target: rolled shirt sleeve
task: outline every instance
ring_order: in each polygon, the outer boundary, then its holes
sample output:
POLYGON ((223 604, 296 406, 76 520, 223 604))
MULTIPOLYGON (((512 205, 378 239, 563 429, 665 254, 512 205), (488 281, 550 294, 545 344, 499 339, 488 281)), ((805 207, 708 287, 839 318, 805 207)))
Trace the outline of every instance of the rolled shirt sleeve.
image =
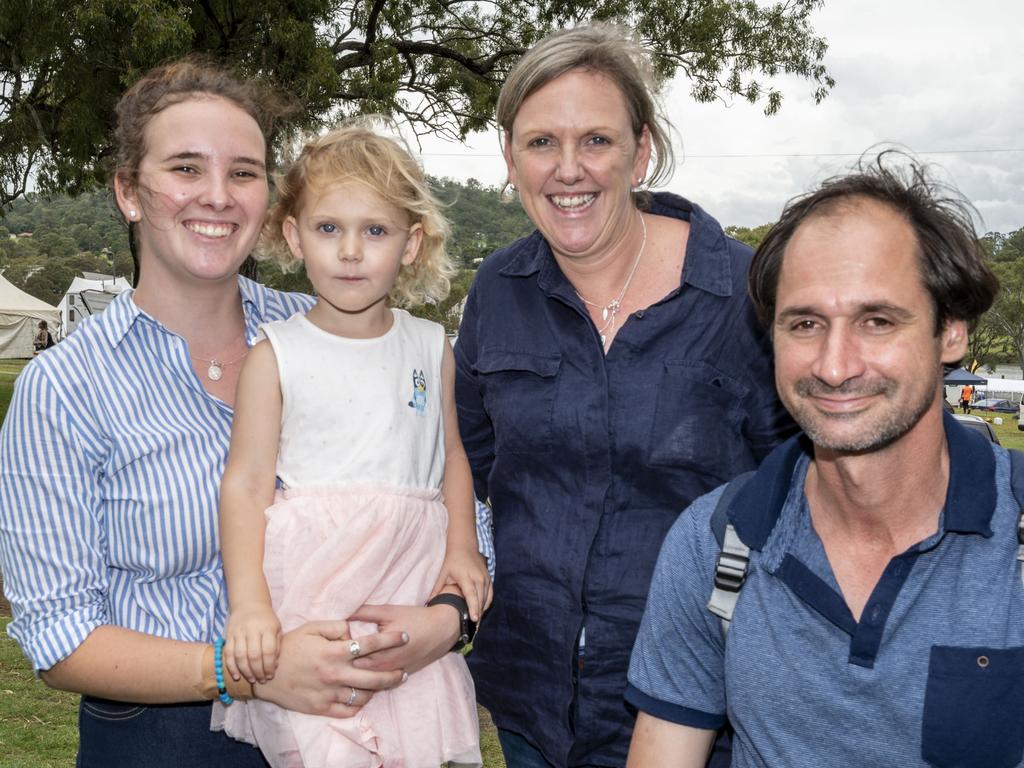
POLYGON ((492 513, 489 506, 477 499, 475 503, 475 520, 478 545, 478 550, 485 559, 492 583, 495 577, 495 555, 493 537, 492 513))
POLYGON ((0 557, 6 594, 14 613, 7 631, 28 656, 35 670, 46 670, 72 653, 96 627, 108 621, 104 529, 99 513, 97 474, 101 471, 99 461, 85 447, 78 427, 48 376, 48 371, 38 363, 30 364, 19 377, 0 436, 0 557))
POLYGON ((726 722, 726 705, 724 667, 724 643, 718 619, 705 607, 711 593, 718 547, 710 526, 710 516, 722 492, 720 488, 696 500, 674 523, 660 550, 641 625, 632 653, 628 675, 627 701, 640 710, 660 719, 697 728, 716 729, 726 722))

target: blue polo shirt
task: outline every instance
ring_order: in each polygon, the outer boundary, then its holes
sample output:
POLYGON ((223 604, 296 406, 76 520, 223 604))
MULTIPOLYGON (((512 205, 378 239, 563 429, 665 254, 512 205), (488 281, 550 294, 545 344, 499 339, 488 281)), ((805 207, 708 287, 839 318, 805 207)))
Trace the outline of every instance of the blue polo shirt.
POLYGON ((644 617, 631 660, 627 701, 656 718, 701 728, 716 728, 728 718, 736 729, 733 766, 945 766, 997 768, 1021 765, 1024 752, 1024 599, 1016 531, 1020 511, 1011 491, 1009 454, 945 416, 950 458, 950 479, 937 533, 890 560, 857 622, 847 608, 809 514, 803 487, 812 449, 806 438, 792 438, 773 452, 734 501, 732 519, 742 540, 752 548, 750 569, 725 642, 718 619, 707 609, 719 547, 709 525, 721 488, 697 500, 674 524, 660 553, 644 617))

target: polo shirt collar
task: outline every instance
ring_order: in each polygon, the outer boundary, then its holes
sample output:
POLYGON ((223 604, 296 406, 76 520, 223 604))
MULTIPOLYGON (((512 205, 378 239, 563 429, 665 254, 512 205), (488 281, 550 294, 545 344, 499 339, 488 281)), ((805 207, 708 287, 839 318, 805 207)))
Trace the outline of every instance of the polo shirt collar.
POLYGON ((990 442, 976 431, 963 426, 950 413, 944 413, 944 423, 950 457, 950 478, 943 516, 943 528, 947 531, 979 534, 989 538, 992 534, 991 523, 997 500, 995 476, 995 456, 990 442))
MULTIPOLYGON (((943 413, 943 422, 950 458, 950 475, 942 517, 942 531, 992 536, 991 521, 996 506, 995 457, 990 442, 976 432, 961 425, 949 413, 943 413)), ((803 481, 804 471, 798 471, 801 459, 813 459, 813 446, 807 435, 800 434, 791 438, 772 451, 752 477, 735 497, 729 511, 729 517, 742 541, 753 549, 762 550, 778 521, 794 480, 803 481)))
MULTIPOLYGON (((106 338, 112 348, 117 347, 129 333, 140 318, 150 318, 136 304, 133 299, 134 289, 123 292, 112 301, 103 314, 104 321, 103 326, 106 338)), ((248 327, 255 327, 264 320, 266 312, 266 290, 261 284, 239 275, 238 283, 248 327)))
MULTIPOLYGON (((679 196, 668 193, 654 193, 648 209, 650 213, 688 221, 691 225, 680 284, 688 284, 715 295, 726 297, 732 295, 732 262, 729 256, 727 238, 720 225, 699 206, 679 196)), ((503 276, 522 277, 539 274, 542 287, 553 292, 565 279, 553 258, 549 244, 539 231, 535 231, 522 242, 516 253, 500 271, 503 276)))

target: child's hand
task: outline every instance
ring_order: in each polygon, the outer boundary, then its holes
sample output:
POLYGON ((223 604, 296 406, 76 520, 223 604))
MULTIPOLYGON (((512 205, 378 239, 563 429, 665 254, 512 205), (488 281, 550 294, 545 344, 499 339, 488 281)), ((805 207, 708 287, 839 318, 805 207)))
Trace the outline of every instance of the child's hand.
POLYGON ((251 683, 264 683, 273 678, 277 665, 281 636, 281 626, 276 614, 269 606, 259 605, 237 609, 231 612, 225 634, 223 657, 225 667, 235 681, 243 677, 251 683))
POLYGON ((489 607, 492 597, 491 583, 485 560, 476 549, 475 545, 471 548, 449 548, 436 583, 431 594, 436 595, 445 585, 456 585, 465 597, 471 618, 474 622, 478 622, 482 613, 489 607))

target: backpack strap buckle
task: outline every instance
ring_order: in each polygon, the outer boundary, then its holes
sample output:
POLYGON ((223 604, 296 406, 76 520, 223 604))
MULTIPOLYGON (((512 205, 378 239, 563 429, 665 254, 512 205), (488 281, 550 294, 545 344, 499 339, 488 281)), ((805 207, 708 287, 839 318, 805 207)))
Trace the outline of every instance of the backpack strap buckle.
POLYGON ((714 579, 714 588, 707 606, 710 611, 721 619, 723 635, 727 632, 740 591, 745 581, 750 561, 750 549, 742 542, 731 523, 725 526, 722 548, 717 558, 714 579))

